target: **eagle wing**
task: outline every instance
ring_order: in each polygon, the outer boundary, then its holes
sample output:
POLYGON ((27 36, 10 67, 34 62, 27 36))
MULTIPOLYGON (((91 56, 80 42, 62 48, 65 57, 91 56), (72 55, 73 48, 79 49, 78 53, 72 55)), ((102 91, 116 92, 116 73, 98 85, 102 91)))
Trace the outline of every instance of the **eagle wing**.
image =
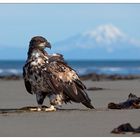
POLYGON ((80 102, 84 104, 86 106, 90 108, 93 108, 91 101, 88 96, 86 92, 85 91, 86 87, 85 86, 81 81, 79 78, 77 73, 63 61, 59 61, 55 59, 55 60, 50 62, 47 70, 50 75, 51 75, 49 79, 50 85, 55 89, 57 89, 53 91, 59 93, 60 91, 61 95, 63 92, 64 101, 67 102, 72 101, 80 103, 80 102))
POLYGON ((23 76, 26 89, 30 94, 34 94, 31 92, 31 84, 29 80, 28 79, 26 69, 28 63, 24 65, 26 66, 23 67, 23 76))
MULTIPOLYGON (((64 62, 64 60, 63 55, 59 54, 48 55, 47 53, 47 55, 49 56, 49 59, 46 63, 42 64, 41 68, 39 65, 41 64, 34 66, 33 67, 32 62, 34 63, 36 60, 36 58, 32 58, 27 60, 26 63, 23 68, 23 73, 24 83, 27 91, 31 94, 33 94, 32 89, 32 84, 30 80, 31 76, 32 75, 38 71, 39 77, 41 77, 43 79, 44 83, 48 85, 51 89, 53 93, 57 94, 58 88, 57 90, 58 86, 55 82, 55 86, 54 83, 55 80, 54 75, 53 75, 48 72, 49 68, 47 67, 49 67, 48 63, 50 63, 56 61, 56 60, 60 62, 64 62)), ((42 56, 41 56, 42 58, 44 57, 42 56)), ((44 56, 46 55, 45 53, 44 56)), ((32 77, 33 79, 33 75, 32 77)))
POLYGON ((50 55, 49 56, 49 62, 58 61, 65 62, 66 63, 64 60, 63 55, 58 53, 50 55))

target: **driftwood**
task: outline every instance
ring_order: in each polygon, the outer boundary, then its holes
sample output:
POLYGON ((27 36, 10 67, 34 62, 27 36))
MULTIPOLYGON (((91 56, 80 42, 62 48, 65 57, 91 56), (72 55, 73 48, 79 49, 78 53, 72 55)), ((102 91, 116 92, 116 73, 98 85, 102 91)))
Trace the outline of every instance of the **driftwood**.
POLYGON ((91 91, 96 90, 104 90, 104 88, 96 87, 90 87, 86 89, 89 90, 93 90, 91 91))
POLYGON ((126 75, 112 74, 113 75, 104 74, 90 73, 92 74, 88 74, 80 76, 81 80, 85 80, 100 81, 109 81, 124 80, 129 80, 140 79, 140 75, 126 75))
POLYGON ((136 133, 140 133, 140 127, 136 128, 133 128, 130 123, 125 123, 127 124, 122 124, 116 128, 111 131, 111 133, 118 134, 126 134, 128 132, 132 132, 133 134, 136 133))
POLYGON ((108 104, 108 108, 111 109, 140 109, 140 97, 138 97, 135 95, 131 93, 128 95, 128 99, 126 101, 119 103, 114 103, 112 102, 108 104))
POLYGON ((53 112, 57 110, 51 110, 46 106, 42 106, 42 110, 40 111, 39 111, 37 106, 24 106, 26 107, 18 108, 12 108, 6 109, 8 108, 2 109, 0 109, 0 114, 14 113, 19 113, 32 112, 53 112))

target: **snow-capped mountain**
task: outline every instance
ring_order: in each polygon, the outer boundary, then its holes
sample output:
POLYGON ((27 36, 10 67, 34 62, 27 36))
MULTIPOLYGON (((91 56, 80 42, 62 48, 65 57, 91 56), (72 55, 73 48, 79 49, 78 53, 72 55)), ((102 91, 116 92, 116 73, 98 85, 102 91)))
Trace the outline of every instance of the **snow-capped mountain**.
POLYGON ((122 32, 116 27, 110 24, 111 25, 105 25, 97 27, 95 30, 92 30, 84 33, 83 36, 87 36, 92 39, 95 39, 97 43, 102 43, 109 44, 125 39, 125 34, 122 32))
POLYGON ((139 51, 140 53, 140 41, 132 38, 128 35, 115 26, 111 24, 106 24, 108 25, 102 25, 92 30, 84 32, 85 33, 78 34, 67 39, 56 43, 55 42, 54 47, 56 51, 64 54, 64 57, 65 55, 67 59, 136 59, 140 58, 139 51))

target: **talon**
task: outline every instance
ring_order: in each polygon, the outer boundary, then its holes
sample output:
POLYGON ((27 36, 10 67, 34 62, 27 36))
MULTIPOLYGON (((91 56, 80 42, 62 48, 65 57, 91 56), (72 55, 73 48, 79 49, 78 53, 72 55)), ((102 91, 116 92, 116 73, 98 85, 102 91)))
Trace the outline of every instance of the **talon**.
POLYGON ((38 111, 38 108, 31 108, 28 110, 33 111, 38 111))
POLYGON ((51 105, 50 108, 46 108, 45 111, 47 112, 52 111, 56 111, 56 108, 55 107, 51 105))
POLYGON ((41 111, 42 110, 39 106, 37 109, 37 111, 41 111))

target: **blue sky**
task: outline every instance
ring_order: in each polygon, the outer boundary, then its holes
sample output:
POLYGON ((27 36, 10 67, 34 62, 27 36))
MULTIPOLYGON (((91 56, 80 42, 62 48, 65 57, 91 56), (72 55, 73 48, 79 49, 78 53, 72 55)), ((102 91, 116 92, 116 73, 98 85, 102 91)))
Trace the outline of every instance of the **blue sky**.
MULTIPOLYGON (((24 51, 21 53, 17 53, 16 49, 23 51, 24 47, 27 51, 29 41, 33 36, 37 35, 41 35, 45 37, 53 44, 60 41, 68 38, 77 34, 92 30, 101 25, 111 24, 119 29, 129 36, 130 36, 138 41, 140 40, 140 4, 0 4, 0 50, 5 52, 0 57, 0 59, 25 59, 26 55, 24 51), (10 48, 15 49, 15 54, 8 53, 8 57, 5 50, 10 48)), ((56 52, 55 47, 52 51, 56 52)), ((67 54, 65 57, 67 58, 67 54)))

